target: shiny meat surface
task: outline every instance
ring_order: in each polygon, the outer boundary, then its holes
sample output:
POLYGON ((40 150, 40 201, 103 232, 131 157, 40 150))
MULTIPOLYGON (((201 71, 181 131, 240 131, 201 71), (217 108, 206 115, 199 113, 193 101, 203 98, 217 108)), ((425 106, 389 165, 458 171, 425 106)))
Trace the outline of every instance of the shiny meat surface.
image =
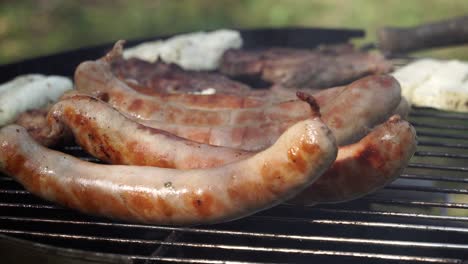
POLYGON ((0 130, 0 171, 12 177, 23 185, 30 192, 43 198, 86 213, 135 222, 172 225, 192 225, 230 221, 276 205, 300 192, 315 180, 332 164, 336 157, 337 149, 334 139, 329 129, 317 117, 297 123, 286 131, 273 146, 249 158, 220 167, 207 169, 182 170, 140 166, 104 165, 86 162, 69 155, 44 148, 32 139, 24 128, 14 125, 5 127, 0 130))
POLYGON ((414 129, 408 122, 403 120, 398 116, 392 116, 388 121, 380 125, 357 143, 339 148, 337 159, 329 169, 316 181, 305 190, 289 202, 295 204, 313 205, 319 203, 334 203, 347 201, 361 197, 383 187, 397 178, 408 164, 416 149, 416 133, 414 129))
POLYGON ((326 88, 348 83, 368 75, 386 73, 392 69, 392 64, 379 55, 357 51, 358 50, 334 53, 326 50, 309 50, 278 48, 271 48, 263 50, 246 50, 234 49, 226 51, 222 58, 220 69, 221 72, 232 77, 249 76, 252 78, 258 78, 273 84, 278 84, 285 87, 300 88, 304 87, 313 88, 326 88))
POLYGON ((107 104, 92 97, 84 95, 75 95, 62 100, 53 106, 49 114, 49 123, 54 130, 49 135, 56 137, 54 133, 69 130, 74 135, 75 141, 89 153, 100 160, 113 164, 119 164, 153 166, 164 168, 188 169, 195 168, 211 168, 249 157, 253 154, 245 151, 203 144, 175 136, 167 132, 142 125, 124 116, 107 104))
MULTIPOLYGON (((401 100, 400 87, 393 77, 386 75, 375 75, 358 80, 347 86, 332 88, 313 94, 319 106, 322 118, 333 132, 339 145, 341 146, 356 142, 368 133, 370 129, 389 118, 395 111, 401 100)), ((292 101, 265 106, 263 112, 268 114, 261 118, 253 118, 259 114, 259 108, 243 110, 243 119, 238 118, 235 123, 219 123, 203 124, 199 122, 185 123, 168 122, 157 120, 141 120, 137 121, 148 126, 168 131, 179 136, 193 140, 198 142, 253 151, 267 147, 273 143, 283 131, 296 122, 308 118, 312 111, 307 103, 310 94, 298 93, 301 100, 292 101)))
POLYGON ((175 64, 168 64, 158 61, 152 63, 134 58, 129 59, 117 59, 112 62, 111 67, 113 73, 122 80, 127 82, 132 85, 141 92, 150 94, 155 93, 168 94, 175 93, 199 93, 212 88, 216 93, 225 94, 242 95, 249 91, 249 87, 239 82, 231 80, 225 76, 220 74, 214 73, 184 70, 175 64))

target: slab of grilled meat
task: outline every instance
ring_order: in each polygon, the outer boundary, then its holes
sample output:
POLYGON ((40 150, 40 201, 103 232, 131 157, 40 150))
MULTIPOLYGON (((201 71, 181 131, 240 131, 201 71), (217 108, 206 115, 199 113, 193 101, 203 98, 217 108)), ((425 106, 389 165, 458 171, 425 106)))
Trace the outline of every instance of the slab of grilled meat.
POLYGON ((392 64, 381 55, 359 51, 347 45, 330 48, 320 48, 313 50, 281 48, 271 48, 260 50, 248 50, 234 49, 226 51, 222 58, 220 69, 222 73, 235 78, 266 81, 271 84, 276 84, 284 87, 299 88, 326 88, 349 83, 367 75, 383 73, 389 72, 392 68, 392 64))
POLYGON ((226 94, 231 94, 242 95, 251 89, 249 87, 241 83, 230 79, 220 74, 208 72, 191 71, 185 70, 174 64, 168 64, 158 61, 151 63, 136 58, 132 58, 127 60, 122 59, 114 60, 111 66, 114 73, 117 77, 125 81, 140 92, 147 93, 157 92, 160 93, 195 93, 208 92, 211 87, 211 92, 226 94))

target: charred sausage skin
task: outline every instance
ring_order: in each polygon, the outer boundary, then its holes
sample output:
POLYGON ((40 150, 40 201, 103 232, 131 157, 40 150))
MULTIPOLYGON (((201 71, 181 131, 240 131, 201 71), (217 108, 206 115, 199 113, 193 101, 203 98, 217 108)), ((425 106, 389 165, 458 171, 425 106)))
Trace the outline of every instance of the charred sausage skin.
POLYGON ((130 221, 170 225, 190 225, 223 222, 239 218, 276 205, 298 193, 319 177, 335 160, 337 152, 336 143, 330 130, 316 117, 298 123, 287 130, 273 146, 246 159, 215 168, 205 169, 182 170, 140 166, 104 165, 86 162, 69 155, 45 148, 35 142, 22 127, 15 125, 6 126, 0 130, 0 170, 18 181, 29 191, 43 198, 86 213, 130 221))

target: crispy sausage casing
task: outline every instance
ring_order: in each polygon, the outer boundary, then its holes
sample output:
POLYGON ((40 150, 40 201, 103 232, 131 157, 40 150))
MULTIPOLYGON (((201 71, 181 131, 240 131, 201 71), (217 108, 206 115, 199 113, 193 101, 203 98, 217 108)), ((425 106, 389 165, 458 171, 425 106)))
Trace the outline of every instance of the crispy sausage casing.
POLYGON ((36 143, 21 126, 12 125, 0 129, 0 170, 14 178, 31 192, 48 200, 88 213, 126 220, 157 224, 188 225, 228 221, 242 217, 273 206, 295 195, 309 185, 331 165, 336 157, 337 147, 330 130, 316 117, 298 123, 287 130, 273 146, 249 158, 220 167, 208 169, 181 170, 150 167, 96 164, 83 161, 63 153, 47 149, 36 143))
MULTIPOLYGON (((72 131, 78 143, 87 151, 95 157, 113 164, 141 165, 182 169, 199 168, 210 168, 249 157, 254 153, 234 149, 218 147, 193 142, 173 136, 163 131, 143 126, 125 117, 106 104, 86 95, 77 95, 65 99, 56 104, 50 112, 49 117, 53 122, 58 122, 52 128, 63 124, 72 131)), ((308 204, 345 201, 362 196, 384 186, 399 176, 413 154, 415 149, 415 135, 414 130, 409 124, 398 117, 394 116, 378 127, 357 143, 339 148, 337 159, 329 170, 293 201, 308 204)))
POLYGON ((357 143, 339 148, 338 156, 332 167, 327 170, 320 178, 297 196, 290 201, 291 203, 311 205, 319 203, 336 203, 358 198, 383 187, 397 178, 408 164, 416 149, 416 134, 414 129, 407 121, 403 120, 398 116, 392 116, 388 121, 380 125, 360 141, 357 143))
POLYGON ((185 169, 214 167, 225 164, 251 156, 253 153, 245 151, 199 143, 175 136, 167 132, 142 125, 126 117, 105 103, 87 95, 74 95, 66 98, 55 104, 49 112, 48 118, 50 126, 53 130, 50 135, 54 138, 54 134, 69 130, 74 135, 75 141, 89 153, 95 157, 112 164, 136 165, 157 166, 155 167, 185 169))
MULTIPOLYGON (((237 99, 242 104, 236 104, 225 103, 229 109, 209 108, 208 105, 218 101, 220 95, 154 95, 150 96, 136 91, 123 81, 117 78, 111 71, 109 62, 114 56, 115 50, 100 60, 83 62, 78 67, 75 73, 76 86, 78 91, 100 98, 131 118, 143 121, 145 125, 164 130, 168 130, 172 133, 198 142, 227 147, 233 147, 251 151, 263 149, 273 143, 290 124, 311 117, 311 110, 309 105, 301 100, 296 100, 281 102, 267 99, 268 103, 251 105, 247 106, 242 96, 237 99), (264 137, 257 137, 253 140, 244 139, 239 137, 255 136, 263 133, 264 137)), ((347 86, 326 90, 315 95, 321 109, 324 120, 334 133, 339 145, 349 144, 358 140, 367 133, 369 129, 388 118, 400 102, 400 87, 398 83, 393 77, 386 75, 376 75, 364 78, 354 82, 347 86)))

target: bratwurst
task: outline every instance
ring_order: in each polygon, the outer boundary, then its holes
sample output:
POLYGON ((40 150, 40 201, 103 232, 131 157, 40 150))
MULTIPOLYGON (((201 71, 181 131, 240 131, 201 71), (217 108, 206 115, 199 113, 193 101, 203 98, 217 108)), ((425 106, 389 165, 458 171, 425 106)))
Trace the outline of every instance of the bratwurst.
POLYGON ((60 138, 62 134, 72 133, 77 143, 93 156, 103 161, 113 164, 142 165, 169 168, 185 169, 214 167, 249 157, 254 153, 240 150, 203 144, 175 136, 165 131, 142 125, 126 117, 107 104, 95 98, 85 95, 76 94, 62 99, 51 108, 48 115, 48 121, 50 129, 49 138, 60 138))
MULTIPOLYGON (((301 120, 307 119, 311 114, 310 106, 306 101, 307 96, 303 96, 301 100, 295 100, 279 102, 270 99, 250 101, 241 96, 235 100, 219 101, 217 95, 188 95, 184 94, 164 95, 154 95, 143 94, 133 89, 126 83, 119 79, 111 72, 110 61, 120 52, 121 44, 117 43, 114 48, 107 56, 96 61, 90 61, 80 64, 75 73, 75 83, 78 91, 102 99, 126 115, 148 126, 168 131, 175 134, 198 142, 253 151, 268 147, 289 125, 301 120), (244 135, 264 135, 264 140, 258 137, 253 140, 243 140, 244 135), (255 131, 252 127, 273 128, 269 130, 255 131), (224 102, 225 108, 221 107, 218 102, 224 102), (277 134, 269 135, 270 130, 277 134), (254 142, 247 145, 243 142, 254 142), (281 124, 279 130, 277 124, 281 124)), ((393 112, 401 100, 399 83, 392 77, 387 75, 375 75, 358 80, 347 86, 328 89, 314 95, 321 109, 323 117, 334 133, 340 145, 354 143, 367 133, 369 129, 386 120, 393 112)), ((231 99, 237 97, 231 94, 231 99)))
MULTIPOLYGON (((127 118, 106 104, 86 95, 75 95, 58 102, 51 110, 49 116, 54 131, 63 131, 62 125, 72 131, 77 142, 90 154, 104 161, 114 164, 141 165, 182 169, 205 168, 218 166, 250 157, 255 153, 230 148, 218 147, 194 142, 181 138, 176 137, 166 132, 141 125, 127 118)), ((339 148, 337 158, 330 169, 295 199, 293 203, 307 204, 339 202, 357 198, 383 187, 400 175, 402 169, 406 167, 416 148, 415 132, 411 125, 398 116, 394 116, 377 127, 357 143, 339 148)), ((309 102, 314 105, 313 101, 309 102)))
POLYGON ((312 205, 319 203, 334 203, 347 201, 361 197, 385 186, 396 179, 407 166, 416 149, 416 133, 414 128, 406 121, 396 115, 377 127, 365 137, 357 143, 346 146, 340 147, 336 161, 333 164, 321 177, 289 202, 296 204, 312 205))
POLYGON ((0 171, 12 177, 23 185, 30 192, 50 201, 88 213, 114 218, 155 224, 178 225, 189 225, 222 222, 239 218, 276 205, 300 192, 320 176, 336 159, 337 147, 332 133, 317 116, 295 124, 284 133, 273 146, 246 159, 215 168, 184 170, 137 166, 109 165, 96 164, 82 161, 72 156, 45 148, 35 142, 22 127, 15 125, 6 126, 0 130, 0 171))

